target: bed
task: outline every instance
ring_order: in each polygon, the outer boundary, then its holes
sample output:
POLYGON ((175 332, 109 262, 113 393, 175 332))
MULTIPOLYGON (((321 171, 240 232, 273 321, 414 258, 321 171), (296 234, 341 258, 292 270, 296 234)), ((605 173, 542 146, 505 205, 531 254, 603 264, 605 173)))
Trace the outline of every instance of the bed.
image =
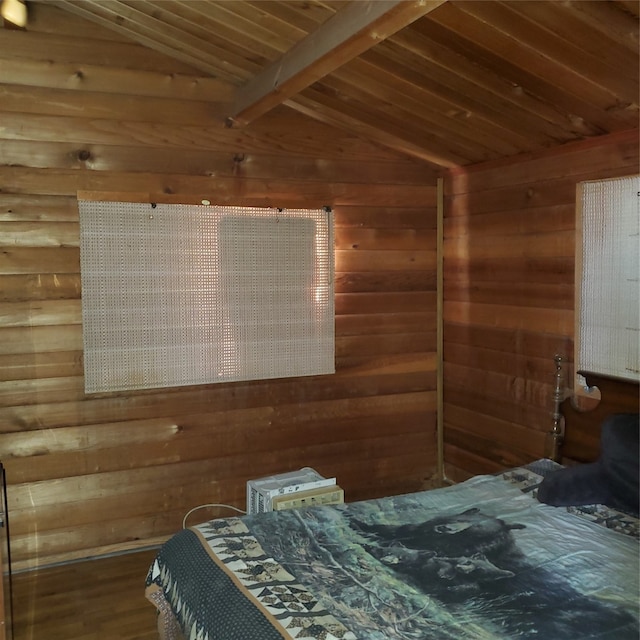
POLYGON ((543 478, 561 468, 555 462, 545 459, 495 475, 477 476, 461 484, 423 492, 347 504, 217 519, 180 531, 160 549, 148 573, 146 595, 157 608, 159 633, 162 640, 254 640, 289 639, 340 640, 536 638, 554 640, 588 638, 639 639, 638 519, 628 513, 603 506, 557 507, 539 502, 536 495, 543 478))

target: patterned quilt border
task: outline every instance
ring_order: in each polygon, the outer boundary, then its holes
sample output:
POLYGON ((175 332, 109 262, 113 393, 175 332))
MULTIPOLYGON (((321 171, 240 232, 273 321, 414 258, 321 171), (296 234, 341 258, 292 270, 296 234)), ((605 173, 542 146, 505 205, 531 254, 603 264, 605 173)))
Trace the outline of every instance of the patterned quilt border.
MULTIPOLYGON (((556 507, 607 528, 635 538, 640 538, 640 519, 632 515, 601 504, 561 507, 556 507)), ((511 484, 517 487, 524 493, 530 495, 533 499, 537 499, 537 490, 544 477, 552 472, 562 468, 560 464, 548 459, 542 459, 524 466, 508 470, 498 475, 511 484)))
POLYGON ((263 613, 272 625, 281 633, 283 638, 298 640, 356 640, 356 636, 320 605, 316 598, 273 558, 268 557, 257 540, 239 518, 226 518, 222 527, 218 521, 210 521, 193 528, 214 561, 232 579, 235 584, 263 613))

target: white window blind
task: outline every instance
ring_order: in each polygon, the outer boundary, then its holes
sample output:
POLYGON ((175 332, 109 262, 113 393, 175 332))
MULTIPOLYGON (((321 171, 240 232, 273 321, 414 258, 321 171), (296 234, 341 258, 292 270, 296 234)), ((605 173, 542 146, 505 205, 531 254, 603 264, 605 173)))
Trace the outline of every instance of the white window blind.
POLYGON ((578 224, 577 314, 576 345, 576 370, 640 381, 640 298, 639 294, 640 278, 640 175, 607 180, 582 183, 578 224))
POLYGON ((334 318, 332 213, 326 210, 282 210, 241 207, 131 203, 80 200, 81 261, 85 391, 91 393, 334 373, 334 318))

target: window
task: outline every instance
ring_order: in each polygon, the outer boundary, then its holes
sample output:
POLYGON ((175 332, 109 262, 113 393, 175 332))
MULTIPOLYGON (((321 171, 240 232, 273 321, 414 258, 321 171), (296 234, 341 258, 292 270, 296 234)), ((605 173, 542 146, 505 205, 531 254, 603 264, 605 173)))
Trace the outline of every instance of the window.
POLYGON ((334 318, 332 213, 327 210, 283 210, 237 207, 109 202, 80 200, 81 256, 85 391, 89 393, 334 373, 334 318))
POLYGON ((640 271, 640 175, 607 180, 582 183, 579 188, 576 306, 577 319, 576 342, 576 370, 637 381, 640 377, 639 347, 640 333, 639 275, 640 271))

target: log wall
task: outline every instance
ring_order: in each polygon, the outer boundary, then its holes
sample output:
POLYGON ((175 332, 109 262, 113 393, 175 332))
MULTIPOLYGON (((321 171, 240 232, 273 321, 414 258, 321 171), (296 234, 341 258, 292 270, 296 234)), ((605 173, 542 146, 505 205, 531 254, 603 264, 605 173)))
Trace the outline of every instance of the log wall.
MULTIPOLYGON (((31 8, 29 31, 0 30, 0 457, 7 470, 13 562, 17 569, 150 544, 178 530, 186 510, 203 503, 227 503, 243 508, 246 479, 311 465, 325 475, 336 475, 349 500, 423 489, 436 472, 436 186, 436 177, 428 166, 390 154, 345 133, 314 122, 282 107, 245 130, 228 130, 222 125, 232 93, 216 80, 39 2, 31 8), (89 397, 84 395, 77 191, 147 194, 184 201, 207 197, 211 202, 276 206, 333 206, 336 223, 336 375, 195 387, 89 397)), ((192 515, 192 522, 227 513, 213 508, 192 515)))
MULTIPOLYGON (((552 425, 554 372, 554 355, 559 352, 567 357, 569 381, 573 356, 574 308, 575 215, 576 186, 578 182, 639 173, 638 130, 562 147, 546 153, 476 166, 466 171, 451 172, 445 182, 444 266, 444 444, 445 476, 458 481, 474 474, 492 472, 548 455, 546 435, 552 425)), ((567 435, 574 451, 585 460, 597 456, 597 437, 590 426, 585 434, 570 431, 567 435)))
MULTIPOLYGON (((232 95, 227 85, 40 2, 31 7, 29 31, 0 29, 0 458, 7 469, 13 560, 17 569, 152 544, 180 528, 185 511, 201 503, 224 503, 244 507, 245 480, 307 465, 339 478, 349 501, 428 487, 436 474, 436 176, 430 167, 393 154, 281 107, 242 131, 222 126, 232 95), (152 199, 276 206, 333 206, 336 223, 336 375, 309 378, 217 385, 88 397, 83 392, 77 191, 128 193, 152 199)), ((545 435, 551 425, 554 353, 573 354, 575 187, 578 181, 638 172, 637 131, 532 156, 481 165, 447 175, 444 235, 444 450, 446 475, 454 481, 544 456, 545 435)), ((227 513, 213 508, 193 515, 193 521, 227 513)), ((590 455, 589 441, 570 435, 584 456, 590 455)))

